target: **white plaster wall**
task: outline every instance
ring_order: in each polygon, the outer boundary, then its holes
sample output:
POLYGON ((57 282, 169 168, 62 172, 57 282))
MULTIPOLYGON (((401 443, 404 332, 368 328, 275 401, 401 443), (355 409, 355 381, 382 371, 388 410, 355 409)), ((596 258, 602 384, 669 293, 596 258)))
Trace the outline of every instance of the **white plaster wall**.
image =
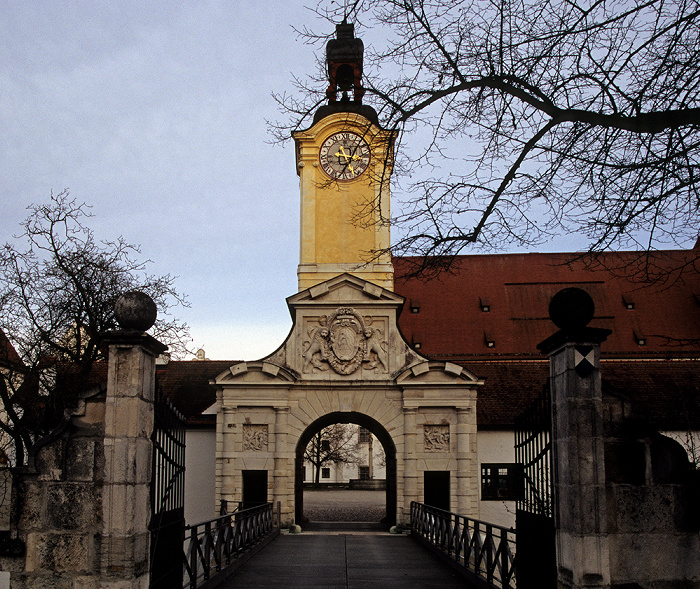
POLYGON ((185 482, 185 519, 188 524, 195 524, 216 517, 218 513, 215 498, 216 431, 212 430, 187 430, 185 460, 186 465, 185 482))
POLYGON ((696 431, 666 431, 661 433, 679 442, 687 452, 689 460, 698 467, 700 467, 700 432, 696 431))
POLYGON ((481 463, 515 463, 514 440, 514 431, 488 431, 478 430, 477 435, 478 476, 479 480, 479 520, 505 527, 515 527, 515 501, 495 501, 491 500, 485 501, 481 500, 481 463))

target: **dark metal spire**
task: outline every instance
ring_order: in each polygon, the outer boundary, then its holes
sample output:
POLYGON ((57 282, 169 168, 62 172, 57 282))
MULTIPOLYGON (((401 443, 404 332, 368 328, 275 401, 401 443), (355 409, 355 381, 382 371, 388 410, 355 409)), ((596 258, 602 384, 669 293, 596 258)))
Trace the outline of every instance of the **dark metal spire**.
POLYGON ((330 104, 338 101, 338 93, 343 92, 339 101, 350 101, 349 92, 352 91, 353 101, 361 104, 364 91, 362 84, 363 52, 364 48, 363 43, 359 38, 354 38, 354 24, 348 24, 344 19, 341 24, 336 25, 336 39, 329 40, 326 47, 326 57, 328 76, 330 84, 326 92, 330 104))

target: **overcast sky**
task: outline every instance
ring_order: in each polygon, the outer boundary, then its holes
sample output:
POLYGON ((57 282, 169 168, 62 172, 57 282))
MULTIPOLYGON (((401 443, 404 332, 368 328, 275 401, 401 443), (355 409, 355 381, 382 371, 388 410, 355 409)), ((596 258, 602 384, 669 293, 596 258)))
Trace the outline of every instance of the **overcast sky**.
POLYGON ((291 26, 320 25, 300 0, 161 2, 0 0, 0 184, 2 192, 1 241, 9 240, 27 214, 26 206, 47 202, 50 192, 69 188, 72 197, 91 203, 94 217, 89 223, 99 240, 122 236, 129 242, 141 245, 143 256, 152 260, 151 273, 177 275, 176 288, 187 295, 192 307, 177 312, 191 327, 194 348, 203 347, 211 359, 256 359, 273 351, 283 340, 292 324, 284 299, 296 292, 299 228, 299 192, 292 139, 285 146, 271 145, 266 121, 281 118, 270 93, 287 89, 293 76, 315 68, 315 49, 300 42, 291 26))

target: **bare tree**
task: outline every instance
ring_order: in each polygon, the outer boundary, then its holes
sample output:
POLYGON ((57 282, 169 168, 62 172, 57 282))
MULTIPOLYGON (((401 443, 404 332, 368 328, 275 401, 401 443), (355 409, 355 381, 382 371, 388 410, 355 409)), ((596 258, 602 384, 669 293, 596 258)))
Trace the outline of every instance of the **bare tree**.
POLYGON ((304 453, 304 460, 312 464, 314 468, 314 480, 317 485, 320 481, 321 468, 328 464, 353 464, 360 461, 360 448, 357 436, 357 426, 346 424, 334 424, 319 431, 308 444, 304 453))
MULTIPOLYGON (((320 2, 315 11, 330 22, 353 21, 360 37, 367 28, 379 31, 380 42, 365 52, 365 100, 374 106, 384 127, 399 132, 395 173, 408 195, 393 223, 399 234, 393 253, 418 256, 421 264, 446 265, 468 245, 484 248, 535 245, 574 232, 586 236, 589 252, 618 249, 650 250, 687 245, 697 239, 700 203, 700 5, 697 0, 650 0, 635 2, 548 0, 357 0, 348 3, 320 2)), ((302 127, 321 100, 325 85, 315 80, 297 80, 302 95, 276 97, 293 120, 277 132, 302 127)), ((302 32, 309 41, 324 39, 308 31, 302 32)))
POLYGON ((168 345, 174 354, 183 353, 189 340, 187 326, 168 314, 175 305, 187 305, 186 300, 174 289, 172 276, 152 276, 146 272, 147 261, 136 260, 139 249, 120 238, 115 241, 97 241, 85 222, 90 216, 88 206, 69 197, 68 190, 56 195, 51 194, 50 203, 29 207, 29 217, 22 223, 22 233, 0 250, 0 363, 0 397, 4 411, 0 416, 0 430, 13 441, 14 464, 23 464, 28 450, 37 439, 48 432, 72 400, 88 383, 94 363, 105 358, 104 335, 107 330, 115 328, 114 304, 119 295, 130 290, 140 290, 150 295, 158 307, 159 317, 152 334, 168 345))

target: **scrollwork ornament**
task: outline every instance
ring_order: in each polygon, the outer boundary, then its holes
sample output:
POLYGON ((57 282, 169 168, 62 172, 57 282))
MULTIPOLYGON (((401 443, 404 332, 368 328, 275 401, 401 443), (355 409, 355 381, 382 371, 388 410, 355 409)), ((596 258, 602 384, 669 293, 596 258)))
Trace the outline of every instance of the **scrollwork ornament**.
POLYGON ((364 319, 357 311, 349 307, 340 307, 330 315, 319 317, 319 326, 308 330, 309 340, 305 342, 302 372, 309 372, 315 369, 322 371, 327 370, 329 365, 338 375, 352 375, 364 363, 367 370, 372 370, 380 366, 387 372, 387 346, 382 328, 369 326, 372 318, 364 319))

